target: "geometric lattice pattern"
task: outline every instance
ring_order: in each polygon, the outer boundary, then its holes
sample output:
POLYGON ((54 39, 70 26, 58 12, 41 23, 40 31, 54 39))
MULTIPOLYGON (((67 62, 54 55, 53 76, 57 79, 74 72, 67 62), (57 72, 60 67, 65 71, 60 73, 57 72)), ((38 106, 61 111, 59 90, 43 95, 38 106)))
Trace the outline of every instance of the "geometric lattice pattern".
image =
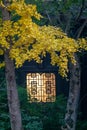
POLYGON ((28 73, 26 79, 27 77, 27 93, 30 98, 30 101, 33 102, 53 102, 55 101, 56 93, 55 77, 55 74, 53 73, 28 73))

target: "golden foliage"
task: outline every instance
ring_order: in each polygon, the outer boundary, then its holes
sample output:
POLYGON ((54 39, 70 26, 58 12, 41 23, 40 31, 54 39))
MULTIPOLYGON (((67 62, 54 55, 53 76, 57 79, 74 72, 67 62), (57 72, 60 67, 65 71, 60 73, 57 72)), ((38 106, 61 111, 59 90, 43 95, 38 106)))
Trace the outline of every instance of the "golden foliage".
POLYGON ((29 61, 33 59, 37 62, 39 63, 43 61, 42 60, 41 57, 46 56, 46 53, 49 53, 51 58, 51 64, 59 66, 59 73, 64 77, 68 76, 67 75, 68 69, 68 62, 70 61, 74 64, 76 64, 74 54, 82 48, 83 49, 85 48, 87 51, 87 47, 86 40, 82 39, 77 41, 73 39, 68 37, 61 29, 53 26, 40 26, 33 22, 33 18, 35 18, 39 20, 42 16, 38 13, 35 5, 28 4, 28 6, 24 1, 24 0, 13 0, 9 1, 12 3, 6 7, 1 1, 1 6, 11 12, 11 17, 18 17, 18 19, 16 20, 10 20, 4 21, 0 20, 0 55, 3 55, 6 50, 9 49, 10 51, 9 55, 12 60, 15 60, 16 67, 22 66, 22 65, 26 59, 27 60, 29 61))

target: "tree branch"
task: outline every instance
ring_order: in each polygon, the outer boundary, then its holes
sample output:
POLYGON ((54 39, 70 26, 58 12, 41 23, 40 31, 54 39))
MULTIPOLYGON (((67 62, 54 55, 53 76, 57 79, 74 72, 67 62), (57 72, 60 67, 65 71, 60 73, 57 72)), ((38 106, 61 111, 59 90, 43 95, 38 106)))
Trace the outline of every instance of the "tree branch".
POLYGON ((68 16, 68 20, 66 25, 65 32, 66 33, 68 34, 70 28, 71 18, 71 14, 69 12, 68 16))
POLYGON ((52 19, 51 21, 50 15, 49 15, 47 10, 45 10, 47 16, 50 23, 52 24, 52 19))
POLYGON ((80 29, 77 35, 77 40, 79 38, 83 30, 87 23, 87 19, 86 19, 83 24, 80 28, 80 29))
POLYGON ((84 8, 85 2, 85 0, 82 0, 82 4, 79 12, 77 16, 75 22, 76 20, 77 22, 82 14, 84 8))

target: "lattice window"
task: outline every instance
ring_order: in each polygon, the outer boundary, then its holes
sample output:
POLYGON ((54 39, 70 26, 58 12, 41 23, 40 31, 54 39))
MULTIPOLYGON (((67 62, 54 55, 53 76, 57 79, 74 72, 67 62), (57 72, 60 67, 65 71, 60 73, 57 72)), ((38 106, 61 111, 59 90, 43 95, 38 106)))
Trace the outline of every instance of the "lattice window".
POLYGON ((30 98, 30 101, 33 102, 51 102, 55 101, 56 94, 55 79, 55 74, 51 73, 28 73, 27 76, 27 92, 30 98))

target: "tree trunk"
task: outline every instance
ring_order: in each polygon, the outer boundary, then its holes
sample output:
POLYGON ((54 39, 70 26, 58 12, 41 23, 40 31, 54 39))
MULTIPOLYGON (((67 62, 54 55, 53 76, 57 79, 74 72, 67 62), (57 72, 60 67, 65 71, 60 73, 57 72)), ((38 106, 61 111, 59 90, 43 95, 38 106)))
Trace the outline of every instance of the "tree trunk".
POLYGON ((79 99, 80 93, 80 67, 79 60, 77 56, 78 55, 75 55, 77 63, 76 65, 72 65, 71 63, 70 68, 70 82, 69 91, 69 95, 67 103, 67 109, 65 117, 65 124, 62 128, 62 130, 75 130, 76 126, 77 114, 78 110, 77 112, 79 99))
POLYGON ((19 102, 17 89, 16 85, 15 74, 14 63, 13 62, 9 57, 9 53, 7 50, 5 53, 5 60, 6 66, 5 70, 6 68, 5 72, 6 76, 7 90, 8 102, 9 110, 10 118, 11 126, 11 130, 23 130, 22 127, 21 115, 20 111, 19 102))
MULTIPOLYGON (((9 53, 10 49, 8 50, 6 50, 4 55, 5 63, 5 73, 6 77, 7 89, 8 103, 10 118, 11 126, 11 130, 23 130, 22 127, 22 123, 20 110, 19 103, 18 94, 16 86, 15 72, 14 65, 13 61, 9 58, 9 53)), ((7 9, 3 7, 2 9, 2 13, 3 21, 10 20, 10 13, 6 10, 7 9)), ((3 0, 5 5, 7 6, 9 4, 9 0, 3 0)), ((10 40, 9 43, 11 48, 11 44, 12 44, 10 40)))

